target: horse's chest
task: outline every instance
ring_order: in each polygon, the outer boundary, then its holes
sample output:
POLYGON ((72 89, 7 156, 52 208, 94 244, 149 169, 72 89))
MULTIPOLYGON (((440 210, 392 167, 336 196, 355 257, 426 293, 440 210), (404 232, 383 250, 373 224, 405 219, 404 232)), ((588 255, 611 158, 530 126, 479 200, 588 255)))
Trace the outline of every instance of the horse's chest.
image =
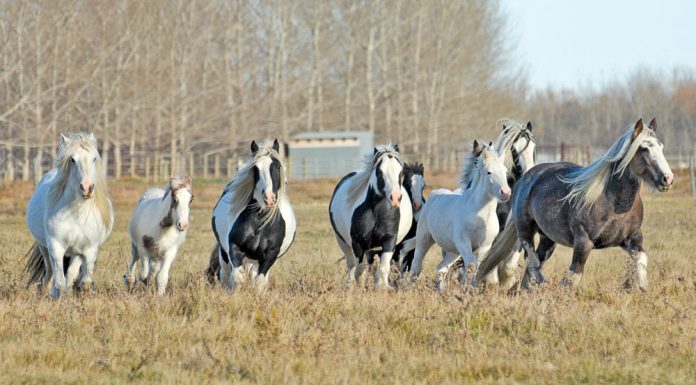
POLYGON ((79 211, 75 212, 71 212, 65 210, 54 214, 48 222, 49 226, 49 233, 51 233, 52 237, 61 240, 67 247, 71 251, 77 254, 82 253, 84 250, 102 242, 104 237, 104 228, 98 213, 84 212, 79 211))
POLYGON ((639 216, 631 214, 626 214, 620 215, 614 214, 603 217, 598 221, 590 222, 585 226, 594 244, 594 248, 602 248, 618 246, 622 244, 626 239, 640 229, 642 221, 639 216))
POLYGON ((384 238, 397 236, 400 222, 400 209, 391 207, 386 200, 378 201, 368 199, 364 203, 357 207, 353 214, 351 222, 351 238, 356 241, 368 247, 376 247, 381 245, 384 238))
POLYGON ((240 214, 234 224, 229 235, 230 244, 234 244, 244 253, 249 257, 253 259, 260 259, 270 251, 275 250, 280 251, 285 235, 285 222, 280 215, 276 217, 264 226, 262 226, 263 219, 256 209, 247 209, 240 214))

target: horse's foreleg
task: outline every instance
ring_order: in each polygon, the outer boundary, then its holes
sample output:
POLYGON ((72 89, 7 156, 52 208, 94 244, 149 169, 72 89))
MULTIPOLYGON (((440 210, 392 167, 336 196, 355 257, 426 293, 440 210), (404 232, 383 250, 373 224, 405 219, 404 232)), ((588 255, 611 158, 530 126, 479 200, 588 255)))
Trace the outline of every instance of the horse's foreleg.
POLYGON ((516 281, 516 274, 517 268, 519 264, 519 260, 522 250, 518 249, 512 253, 510 257, 506 259, 503 265, 498 268, 498 274, 501 285, 506 289, 510 289, 515 285, 516 281))
POLYGON ((159 295, 164 295, 168 284, 169 276, 169 271, 173 262, 176 257, 177 253, 177 247, 173 247, 164 253, 163 259, 161 262, 161 268, 156 277, 157 281, 157 291, 159 295))
POLYGON ((273 250, 268 253, 269 254, 266 258, 259 262, 258 273, 254 281, 256 288, 259 293, 263 293, 267 290, 269 283, 268 277, 269 277, 270 270, 277 258, 280 250, 273 250))
POLYGON ((643 240, 642 233, 638 233, 627 240, 622 247, 629 255, 634 264, 635 274, 634 277, 629 269, 625 286, 628 288, 634 288, 637 282, 638 288, 643 291, 647 291, 648 287, 647 267, 648 263, 648 257, 643 248, 643 240))
POLYGON ((149 252, 147 251, 140 253, 140 252, 144 250, 139 250, 139 254, 141 261, 140 281, 147 284, 149 278, 151 266, 149 252))
POLYGON ((472 263, 476 263, 477 257, 472 248, 470 240, 467 238, 462 238, 456 242, 457 250, 462 259, 463 263, 463 268, 467 273, 472 263))
POLYGON ((413 280, 417 279, 422 270, 423 259, 425 255, 435 242, 432 237, 428 231, 423 225, 419 225, 417 232, 416 239, 416 246, 415 251, 410 270, 411 275, 413 280))
POLYGON ((48 250, 50 263, 50 267, 53 272, 53 278, 51 294, 54 299, 59 299, 66 288, 66 280, 64 272, 64 264, 63 260, 66 249, 61 243, 55 240, 49 240, 48 245, 48 250))
POLYGON ((82 258, 82 266, 79 285, 79 290, 89 289, 93 283, 93 275, 97 257, 98 249, 95 247, 85 252, 82 258))
POLYGON ((435 288, 439 291, 445 291, 447 284, 447 279, 450 268, 454 262, 458 259, 459 255, 456 253, 451 252, 447 252, 443 250, 442 255, 443 260, 439 263, 436 269, 436 279, 435 288))
POLYGON ((72 288, 77 280, 82 265, 82 261, 81 257, 77 256, 72 256, 70 260, 66 275, 66 282, 67 288, 72 288))
POLYGON ((364 261, 366 252, 358 242, 352 241, 352 254, 356 261, 356 266, 354 272, 354 277, 356 282, 359 287, 364 287, 365 283, 363 278, 363 274, 366 267, 364 261))

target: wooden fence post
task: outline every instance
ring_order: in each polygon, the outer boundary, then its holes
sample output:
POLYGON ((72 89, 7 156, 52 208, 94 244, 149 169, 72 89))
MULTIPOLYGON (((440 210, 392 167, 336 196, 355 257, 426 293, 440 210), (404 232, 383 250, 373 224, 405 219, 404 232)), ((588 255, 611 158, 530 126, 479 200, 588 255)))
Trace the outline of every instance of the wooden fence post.
POLYGON ((150 158, 149 156, 145 158, 145 180, 148 181, 149 181, 150 177, 150 158))
POLYGON ((227 178, 230 179, 232 178, 234 171, 234 162, 232 158, 228 158, 227 161, 227 178))
POLYGON ((164 179, 168 178, 169 172, 169 161, 166 161, 166 160, 162 162, 163 169, 162 174, 163 179, 164 179))
POLYGON ((695 164, 694 158, 692 155, 689 160, 689 165, 690 187, 691 196, 696 198, 696 182, 695 177, 696 179, 694 167, 695 168, 694 162, 695 164))
POLYGON ((194 178, 194 166, 195 168, 194 162, 195 158, 193 153, 192 151, 189 155, 189 176, 192 178, 194 178))
POLYGON ((220 156, 219 154, 215 154, 214 161, 214 176, 215 178, 219 178, 220 176, 220 156))

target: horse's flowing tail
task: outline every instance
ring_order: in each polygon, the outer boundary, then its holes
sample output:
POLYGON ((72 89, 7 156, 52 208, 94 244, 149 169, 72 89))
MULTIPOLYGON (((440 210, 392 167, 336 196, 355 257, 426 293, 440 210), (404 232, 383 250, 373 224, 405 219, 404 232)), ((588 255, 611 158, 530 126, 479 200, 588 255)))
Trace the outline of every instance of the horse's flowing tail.
POLYGON ((220 245, 217 243, 210 255, 209 264, 204 273, 207 279, 210 284, 215 284, 215 283, 219 276, 220 267, 219 256, 218 258, 220 245))
POLYGON ((24 270, 29 276, 27 287, 29 287, 33 284, 41 281, 42 280, 46 270, 46 267, 44 263, 44 259, 37 242, 36 241, 28 252, 25 257, 25 266, 24 270))
POLYGON ((477 270, 475 281, 478 282, 510 256, 517 248, 518 240, 515 226, 511 219, 513 217, 509 215, 504 230, 498 234, 489 250, 485 255, 481 256, 483 259, 477 270))

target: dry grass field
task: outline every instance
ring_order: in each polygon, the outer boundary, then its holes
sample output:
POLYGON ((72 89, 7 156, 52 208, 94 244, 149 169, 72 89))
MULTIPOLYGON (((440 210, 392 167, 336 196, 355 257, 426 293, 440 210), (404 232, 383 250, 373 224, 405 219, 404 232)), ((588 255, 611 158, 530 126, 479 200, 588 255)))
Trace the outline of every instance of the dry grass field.
MULTIPOLYGON (((117 213, 115 230, 100 252, 93 291, 68 296, 58 302, 25 286, 22 259, 33 242, 25 224, 24 211, 33 186, 24 184, 0 186, 0 383, 233 383, 492 384, 696 384, 696 253, 696 203, 682 191, 646 195, 645 245, 650 256, 650 292, 644 293, 621 291, 627 259, 621 250, 594 251, 590 257, 581 289, 569 290, 556 285, 569 262, 569 249, 560 247, 544 270, 551 283, 542 289, 510 296, 502 292, 471 293, 455 287, 442 294, 432 291, 435 251, 427 258, 424 274, 413 288, 380 292, 345 287, 343 265, 327 217, 327 204, 333 181, 294 184, 289 188, 299 222, 295 245, 272 269, 270 291, 260 296, 247 286, 232 294, 208 286, 202 275, 214 240, 209 227, 209 214, 224 181, 194 184, 196 196, 188 239, 173 266, 170 292, 163 298, 144 288, 131 293, 125 290, 122 281, 130 250, 126 224, 139 194, 149 186, 139 181, 113 183, 111 187, 117 213)), ((456 177, 428 178, 432 186, 449 185, 456 177)))

